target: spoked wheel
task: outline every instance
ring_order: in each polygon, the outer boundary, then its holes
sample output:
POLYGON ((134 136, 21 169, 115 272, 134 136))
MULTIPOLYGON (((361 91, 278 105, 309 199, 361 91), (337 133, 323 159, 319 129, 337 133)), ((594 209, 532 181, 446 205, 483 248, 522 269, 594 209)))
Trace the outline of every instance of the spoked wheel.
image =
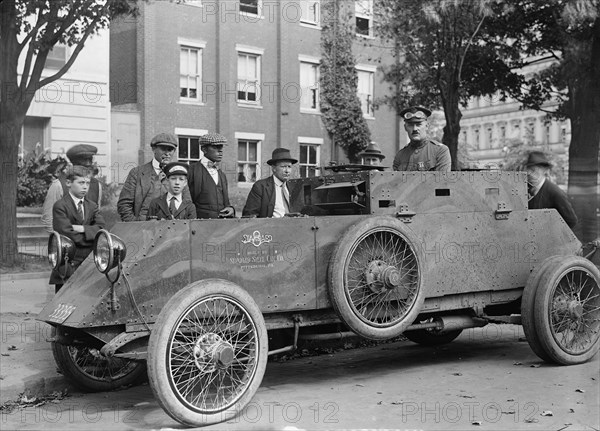
MULTIPOLYGON (((412 342, 426 346, 436 346, 446 344, 451 342, 455 339, 462 333, 462 329, 458 329, 441 332, 440 330, 431 328, 432 329, 420 329, 404 332, 403 335, 412 342)), ((414 323, 426 323, 433 322, 433 318, 423 320, 414 323)))
POLYGON ((587 259, 577 256, 568 256, 561 259, 553 265, 549 265, 540 279, 534 301, 534 324, 541 348, 551 361, 566 365, 577 364, 585 362, 592 358, 598 351, 600 343, 600 271, 587 259))
POLYGON ((169 300, 159 315, 150 337, 148 349, 148 372, 150 384, 155 395, 164 410, 174 419, 188 426, 200 426, 226 421, 239 413, 250 400, 260 385, 265 371, 268 353, 268 339, 264 319, 260 310, 248 293, 238 286, 227 281, 214 279, 196 282, 180 291, 169 300))
POLYGON ((329 286, 333 305, 342 321, 358 334, 364 337, 374 339, 386 339, 400 335, 408 325, 412 323, 418 314, 424 298, 422 293, 421 284, 420 258, 411 234, 403 223, 389 217, 381 216, 367 219, 350 228, 339 243, 332 255, 328 270, 329 286))
POLYGON ((79 389, 90 392, 108 391, 135 383, 144 376, 146 369, 145 363, 121 358, 103 356, 98 349, 85 346, 67 346, 53 341, 52 346, 53 355, 61 372, 79 389))

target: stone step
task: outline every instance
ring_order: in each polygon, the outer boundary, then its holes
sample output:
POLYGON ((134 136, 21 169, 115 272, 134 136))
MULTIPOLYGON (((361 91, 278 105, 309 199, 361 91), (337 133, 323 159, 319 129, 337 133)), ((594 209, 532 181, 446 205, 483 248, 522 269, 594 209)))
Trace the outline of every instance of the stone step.
POLYGON ((31 213, 17 213, 17 224, 18 226, 23 225, 41 225, 41 214, 31 213))
POLYGON ((27 224, 25 225, 17 225, 17 237, 24 236, 39 236, 41 237, 46 236, 46 239, 50 234, 46 231, 44 226, 40 225, 27 224))
POLYGON ((38 235, 18 235, 17 242, 18 252, 26 254, 36 255, 41 256, 47 256, 48 234, 42 236, 38 235))

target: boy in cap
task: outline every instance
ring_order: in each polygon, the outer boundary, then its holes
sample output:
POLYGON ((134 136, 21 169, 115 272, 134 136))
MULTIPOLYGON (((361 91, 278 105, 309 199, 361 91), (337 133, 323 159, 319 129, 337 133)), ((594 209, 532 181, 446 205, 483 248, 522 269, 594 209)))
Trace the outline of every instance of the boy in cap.
POLYGON ((529 198, 528 208, 532 209, 555 208, 571 229, 577 224, 577 217, 565 192, 547 178, 547 175, 552 166, 544 153, 540 151, 533 151, 529 153, 526 165, 528 186, 529 198))
POLYGON ((393 170, 398 171, 441 171, 446 172, 451 170, 451 159, 448 147, 441 143, 435 141, 428 138, 428 119, 431 114, 430 110, 421 106, 412 106, 401 111, 400 115, 404 120, 404 127, 408 135, 410 140, 409 144, 398 152, 395 157, 393 164, 393 170))
POLYGON ((190 167, 188 175, 188 185, 192 200, 196 207, 197 217, 202 219, 225 218, 230 218, 235 216, 235 210, 230 204, 228 193, 228 185, 226 176, 224 172, 218 168, 218 163, 220 163, 223 157, 223 148, 227 141, 224 136, 216 133, 209 133, 200 137, 200 145, 204 156, 190 167))
MULTIPOLYGON (((54 204, 69 192, 64 175, 59 170, 55 170, 58 181, 53 181, 48 189, 42 211, 41 221, 48 232, 52 232, 53 223, 52 216, 52 209, 54 204)), ((94 167, 94 157, 97 152, 97 147, 87 144, 79 144, 70 148, 66 153, 67 157, 73 166, 80 166, 92 170, 94 167)), ((100 206, 101 204, 102 187, 98 180, 92 175, 90 182, 90 186, 86 198, 100 206)), ((51 165, 48 169, 52 169, 51 165)))
MULTIPOLYGON (((117 211, 122 221, 142 221, 146 220, 150 202, 167 192, 167 187, 164 173, 162 170, 170 161, 178 145, 178 141, 175 135, 168 133, 160 133, 153 137, 150 144, 154 155, 152 161, 141 166, 135 167, 129 172, 119 197, 117 204, 117 211)), ((190 200, 189 190, 184 187, 183 194, 184 200, 190 200)))
POLYGON ((166 219, 196 219, 196 209, 194 204, 189 200, 184 200, 182 194, 183 190, 187 184, 188 165, 181 162, 173 162, 166 165, 163 169, 167 179, 167 193, 155 199, 150 203, 148 211, 148 218, 155 218, 159 220, 166 219))
POLYGON ((270 217, 278 218, 290 213, 290 198, 289 191, 286 184, 291 175, 292 169, 292 165, 297 163, 296 159, 292 158, 289 150, 284 148, 278 148, 273 151, 271 159, 266 162, 271 166, 273 175, 267 178, 256 181, 253 186, 249 194, 243 210, 243 217, 257 217, 261 218, 270 217))
POLYGON ((105 222, 99 211, 99 207, 87 198, 89 190, 92 170, 81 166, 74 166, 67 171, 65 179, 68 192, 53 205, 53 230, 69 238, 75 243, 76 249, 73 261, 68 263, 69 267, 59 271, 53 270, 48 284, 55 284, 55 291, 58 292, 66 280, 86 258, 92 250, 95 236, 99 230, 104 228, 105 222), (67 272, 64 279, 59 275, 67 272))

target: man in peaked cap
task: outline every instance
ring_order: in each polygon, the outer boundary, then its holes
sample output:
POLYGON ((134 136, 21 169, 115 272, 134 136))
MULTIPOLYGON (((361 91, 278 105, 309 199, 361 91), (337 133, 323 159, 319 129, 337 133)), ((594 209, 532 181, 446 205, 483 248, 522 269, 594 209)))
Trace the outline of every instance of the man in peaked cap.
POLYGON ((249 194, 243 210, 243 217, 257 217, 261 218, 270 217, 278 218, 290 213, 290 196, 287 184, 292 172, 292 165, 297 163, 298 161, 292 157, 289 150, 284 148, 278 148, 273 151, 271 159, 266 162, 270 165, 273 173, 270 177, 259 180, 254 184, 249 194))
POLYGON ((191 200, 184 200, 182 194, 184 189, 187 184, 187 178, 189 167, 186 163, 180 162, 171 162, 164 167, 163 171, 167 179, 167 192, 154 200, 150 203, 148 213, 148 218, 156 219, 160 220, 165 219, 171 220, 176 219, 196 219, 196 211, 195 206, 191 200))
POLYGON ((532 209, 555 208, 571 229, 577 224, 577 217, 565 192, 547 178, 552 165, 543 152, 539 151, 533 151, 529 153, 526 164, 529 198, 528 208, 532 209))
POLYGON ((409 137, 410 141, 408 145, 400 150, 396 155, 393 164, 393 170, 398 171, 441 171, 446 172, 451 170, 451 159, 448 147, 441 143, 435 141, 428 138, 428 119, 431 114, 430 110, 421 106, 412 106, 400 112, 400 116, 404 119, 404 127, 409 137))
POLYGON ((356 155, 362 158, 362 164, 366 165, 377 166, 381 165, 382 161, 385 157, 382 153, 377 143, 372 141, 367 147, 366 149, 356 155))
POLYGON ((200 146, 203 153, 203 157, 191 166, 188 175, 188 185, 192 200, 196 207, 197 217, 202 219, 225 218, 230 218, 235 216, 235 210, 230 204, 228 193, 228 185, 226 175, 218 166, 223 157, 223 148, 227 143, 226 138, 222 135, 215 133, 209 133, 204 135, 200 139, 200 146))
MULTIPOLYGON (((57 180, 52 182, 47 192, 43 206, 41 220, 47 232, 51 233, 53 230, 53 218, 52 211, 53 205, 65 195, 69 193, 65 175, 61 173, 62 168, 58 170, 54 169, 51 173, 57 180)), ((89 169, 94 169, 94 157, 98 151, 95 146, 87 144, 77 144, 67 150, 66 155, 73 166, 80 166, 89 169)), ((101 206, 101 199, 102 191, 101 184, 93 175, 90 180, 89 188, 86 199, 94 203, 99 207, 101 206)))
MULTIPOLYGON (((151 201, 167 192, 166 176, 162 170, 170 161, 178 145, 177 137, 171 133, 162 132, 153 137, 150 143, 153 153, 152 161, 141 166, 135 167, 130 171, 124 184, 117 203, 117 211, 122 221, 141 221, 146 220, 149 206, 151 201)), ((183 200, 190 200, 189 189, 183 188, 183 200)))

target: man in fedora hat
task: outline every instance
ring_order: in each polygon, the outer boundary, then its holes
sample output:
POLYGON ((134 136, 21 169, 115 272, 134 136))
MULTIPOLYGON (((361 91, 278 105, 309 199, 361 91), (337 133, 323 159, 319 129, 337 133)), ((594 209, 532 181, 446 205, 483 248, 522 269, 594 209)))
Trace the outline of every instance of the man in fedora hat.
POLYGON ((197 217, 201 219, 230 218, 235 216, 235 210, 230 204, 228 193, 228 185, 226 175, 218 166, 223 157, 223 148, 227 143, 226 138, 222 135, 215 133, 209 133, 200 137, 200 145, 204 156, 190 167, 188 174, 188 185, 192 199, 196 207, 197 217))
MULTIPOLYGON (((98 150, 95 146, 87 144, 77 144, 67 150, 66 155, 73 167, 78 166, 91 170, 92 174, 86 199, 94 203, 100 208, 101 205, 102 186, 95 177, 97 170, 94 164, 94 158, 98 150)), ((65 175, 62 172, 68 165, 57 162, 61 169, 56 169, 57 165, 49 165, 50 174, 58 181, 53 180, 47 192, 43 206, 41 220, 43 225, 50 234, 53 230, 53 216, 52 209, 54 204, 68 194, 68 187, 65 175)))
POLYGON ((446 172, 451 170, 451 159, 448 147, 441 143, 435 141, 428 138, 428 119, 431 114, 430 110, 421 106, 411 106, 401 111, 400 115, 404 120, 404 127, 408 135, 410 140, 409 144, 398 152, 395 157, 393 164, 393 170, 398 171, 441 171, 446 172))
MULTIPOLYGON (((165 175, 162 170, 170 161, 178 145, 177 137, 171 133, 162 132, 153 137, 150 143, 154 156, 151 162, 134 168, 129 172, 119 197, 117 205, 117 211, 122 221, 142 221, 146 220, 149 206, 152 200, 168 192, 165 175)), ((188 189, 184 187, 183 200, 191 200, 188 189)))
POLYGON ((366 149, 356 155, 362 158, 362 164, 364 165, 377 166, 381 166, 382 160, 386 157, 382 153, 377 143, 372 140, 366 149))
POLYGON ((555 208, 571 229, 577 224, 577 217, 565 192, 547 178, 548 173, 552 165, 543 152, 539 151, 533 151, 529 153, 526 164, 529 199, 528 209, 534 209, 555 208))
POLYGON ((272 158, 266 162, 271 166, 272 174, 270 177, 257 181, 253 186, 249 194, 243 210, 243 217, 257 217, 261 218, 270 217, 278 218, 290 213, 290 198, 289 191, 286 184, 291 175, 292 169, 292 165, 297 163, 298 161, 292 157, 289 150, 284 148, 277 148, 272 153, 272 158))

